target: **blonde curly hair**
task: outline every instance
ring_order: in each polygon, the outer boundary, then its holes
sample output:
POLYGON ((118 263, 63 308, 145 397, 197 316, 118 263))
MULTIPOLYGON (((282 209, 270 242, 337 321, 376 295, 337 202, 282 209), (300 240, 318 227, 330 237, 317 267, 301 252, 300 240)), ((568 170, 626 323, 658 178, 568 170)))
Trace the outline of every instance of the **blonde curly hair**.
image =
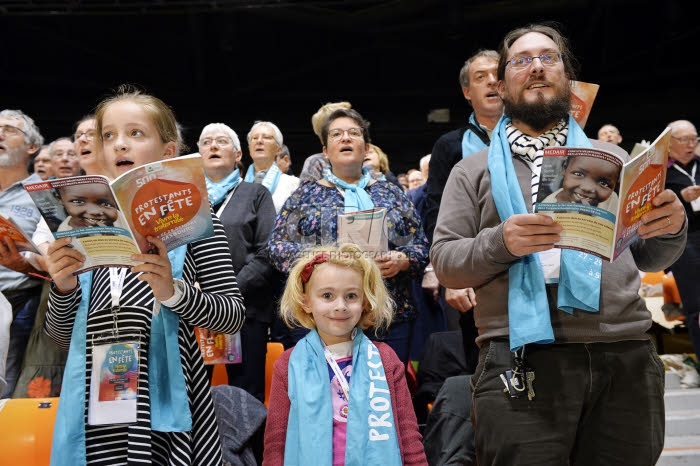
MULTIPOLYGON (((312 315, 304 311, 305 283, 302 277, 304 270, 311 261, 318 257, 326 255, 322 263, 328 263, 350 268, 361 273, 363 278, 363 289, 364 299, 362 316, 358 324, 363 330, 374 326, 376 332, 388 329, 394 314, 394 303, 387 289, 379 269, 374 260, 364 251, 356 245, 347 243, 337 246, 318 246, 300 252, 290 271, 280 303, 279 315, 288 327, 302 327, 310 329, 317 328, 312 315)), ((321 263, 312 266, 314 268, 321 263)))

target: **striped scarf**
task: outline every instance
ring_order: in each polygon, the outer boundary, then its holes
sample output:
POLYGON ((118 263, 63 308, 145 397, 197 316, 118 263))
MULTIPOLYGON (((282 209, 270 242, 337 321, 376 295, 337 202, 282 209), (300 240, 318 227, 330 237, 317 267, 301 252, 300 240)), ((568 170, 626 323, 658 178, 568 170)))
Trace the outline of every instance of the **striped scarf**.
POLYGON ((533 204, 536 202, 544 148, 548 147, 563 146, 566 144, 568 129, 566 125, 567 120, 561 120, 557 125, 547 132, 537 137, 532 137, 525 134, 516 128, 509 122, 506 126, 506 133, 512 152, 520 156, 527 163, 530 168, 532 173, 531 190, 533 204))

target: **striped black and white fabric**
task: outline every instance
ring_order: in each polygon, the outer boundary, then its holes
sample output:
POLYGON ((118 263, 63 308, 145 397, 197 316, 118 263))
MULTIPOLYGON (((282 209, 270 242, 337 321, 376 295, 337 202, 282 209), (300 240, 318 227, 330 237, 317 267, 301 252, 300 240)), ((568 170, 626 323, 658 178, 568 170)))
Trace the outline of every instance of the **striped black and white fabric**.
POLYGON ((532 137, 525 134, 516 128, 509 122, 506 126, 506 133, 512 152, 522 158, 528 165, 532 171, 531 192, 533 205, 535 203, 539 186, 539 182, 544 148, 551 147, 561 146, 565 145, 568 132, 567 120, 562 120, 557 125, 547 132, 537 137, 532 137))
MULTIPOLYGON (((112 331, 113 324, 110 296, 110 280, 108 268, 94 271, 91 299, 87 327, 87 354, 85 407, 87 464, 105 466, 143 464, 170 465, 220 465, 222 461, 221 447, 209 384, 200 351, 194 335, 194 325, 226 333, 234 333, 240 330, 244 320, 244 307, 236 282, 226 238, 218 218, 214 218, 215 236, 189 245, 183 271, 183 281, 191 285, 197 282, 202 292, 191 286, 186 287, 183 303, 172 308, 180 317, 178 341, 192 415, 193 426, 190 432, 163 433, 151 431, 148 378, 148 346, 154 297, 148 283, 139 280, 137 275, 127 272, 118 315, 118 328, 121 336, 141 335, 141 347, 139 354, 140 367, 137 402, 137 423, 128 425, 87 426, 87 413, 92 365, 91 344, 112 331)), ((47 314, 46 331, 62 346, 67 348, 80 295, 78 291, 66 296, 52 294, 50 304, 52 311, 47 314)))

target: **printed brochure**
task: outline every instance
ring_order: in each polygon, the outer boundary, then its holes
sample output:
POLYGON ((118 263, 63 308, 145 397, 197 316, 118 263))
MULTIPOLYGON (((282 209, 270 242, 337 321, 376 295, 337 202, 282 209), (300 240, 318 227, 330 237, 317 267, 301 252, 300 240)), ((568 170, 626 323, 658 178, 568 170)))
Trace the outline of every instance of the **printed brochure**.
POLYGON ((79 273, 101 267, 128 267, 138 264, 130 259, 133 254, 154 252, 146 236, 156 236, 165 243, 168 250, 212 236, 214 233, 201 156, 195 154, 141 165, 123 174, 111 182, 104 176, 90 175, 48 180, 24 185, 43 216, 56 239, 68 236, 75 238, 71 244, 88 258, 79 273))
POLYGON ((640 217, 652 208, 651 200, 664 189, 670 141, 670 129, 666 128, 650 146, 626 163, 613 153, 601 149, 578 147, 545 148, 540 178, 539 189, 534 211, 552 216, 563 228, 560 242, 555 246, 591 253, 611 262, 638 237, 637 230, 641 223, 640 217))

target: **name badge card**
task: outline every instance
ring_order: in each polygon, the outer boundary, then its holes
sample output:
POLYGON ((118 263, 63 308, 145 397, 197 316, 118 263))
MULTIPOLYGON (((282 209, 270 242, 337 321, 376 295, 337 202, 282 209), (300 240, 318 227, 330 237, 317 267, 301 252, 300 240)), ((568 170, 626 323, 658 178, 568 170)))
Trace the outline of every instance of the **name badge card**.
POLYGON ((138 383, 139 365, 138 352, 139 346, 138 342, 120 342, 115 343, 95 345, 92 349, 92 366, 88 414, 88 425, 97 425, 129 423, 136 423, 136 403, 138 383))
POLYGON ((561 249, 553 248, 538 253, 540 260, 546 284, 554 284, 559 283, 560 271, 560 267, 561 249))
POLYGON ((697 198, 694 200, 690 202, 693 211, 695 212, 700 211, 700 198, 697 198))

